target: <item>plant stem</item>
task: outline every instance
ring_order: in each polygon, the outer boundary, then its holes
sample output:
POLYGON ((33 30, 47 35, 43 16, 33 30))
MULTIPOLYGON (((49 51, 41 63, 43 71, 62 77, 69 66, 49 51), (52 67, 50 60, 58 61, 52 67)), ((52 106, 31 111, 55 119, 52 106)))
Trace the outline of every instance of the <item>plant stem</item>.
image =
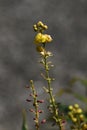
POLYGON ((31 82, 31 86, 33 97, 34 102, 33 100, 33 105, 35 108, 35 122, 36 130, 39 130, 39 116, 38 107, 37 98, 36 94, 37 96, 36 90, 35 90, 33 81, 31 79, 30 84, 31 82))
MULTIPOLYGON (((49 67, 47 63, 47 57, 45 54, 43 57, 44 63, 45 73, 47 74, 45 74, 48 87, 48 92, 50 97, 51 105, 52 105, 53 117, 59 127, 60 130, 63 130, 61 123, 61 119, 59 119, 58 110, 57 105, 56 107, 56 102, 52 92, 52 89, 51 84, 52 80, 49 75, 49 67)), ((45 45, 44 46, 45 48, 45 45)))

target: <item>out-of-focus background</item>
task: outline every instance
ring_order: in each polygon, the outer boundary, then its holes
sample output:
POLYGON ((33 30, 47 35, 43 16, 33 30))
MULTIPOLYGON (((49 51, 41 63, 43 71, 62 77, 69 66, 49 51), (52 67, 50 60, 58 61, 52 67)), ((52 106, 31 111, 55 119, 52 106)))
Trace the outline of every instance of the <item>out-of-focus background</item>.
MULTIPOLYGON (((34 80, 39 94, 43 99, 44 95, 44 92, 42 88, 44 86, 44 82, 41 81, 42 78, 40 77, 41 67, 38 63, 39 57, 36 52, 34 43, 33 42, 35 34, 32 27, 34 24, 40 20, 47 24, 49 28, 46 33, 50 34, 53 38, 53 42, 48 45, 50 50, 55 54, 52 60, 55 66, 51 71, 53 76, 57 80, 53 83, 54 87, 54 91, 57 92, 59 88, 67 87, 69 81, 72 77, 76 76, 82 78, 87 78, 87 0, 0 0, 0 130, 21 130, 22 118, 22 109, 25 108, 28 114, 27 115, 29 119, 28 124, 30 121, 29 129, 32 129, 33 124, 31 115, 28 111, 29 107, 25 100, 28 96, 28 91, 23 87, 28 84, 30 79, 34 80)), ((59 101, 74 103, 76 99, 69 95, 66 95, 66 100, 64 95, 59 101)), ((85 89, 78 82, 74 87, 74 91, 80 92, 85 95, 85 89)))

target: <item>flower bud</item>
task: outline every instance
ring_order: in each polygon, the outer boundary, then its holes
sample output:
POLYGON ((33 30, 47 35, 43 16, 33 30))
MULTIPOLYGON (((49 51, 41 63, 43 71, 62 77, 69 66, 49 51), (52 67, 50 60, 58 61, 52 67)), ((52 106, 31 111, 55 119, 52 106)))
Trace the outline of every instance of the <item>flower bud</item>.
POLYGON ((76 109, 80 107, 79 106, 78 104, 74 104, 74 106, 76 109))
POLYGON ((27 102, 31 102, 33 100, 27 99, 26 100, 27 102))
POLYGON ((44 103, 44 100, 37 100, 38 103, 44 103))
POLYGON ((33 109, 29 109, 30 112, 34 112, 34 110, 33 109))
POLYGON ((41 46, 37 46, 36 49, 39 53, 40 52, 44 51, 44 48, 41 46))
POLYGON ((71 104, 69 107, 69 110, 72 110, 73 108, 73 106, 71 104))
POLYGON ((84 119, 84 115, 82 114, 79 116, 81 121, 85 120, 84 119))
POLYGON ((82 113, 82 109, 78 108, 80 109, 77 109, 77 112, 78 114, 82 113))
POLYGON ((38 110, 39 113, 43 113, 43 111, 42 110, 38 110))
POLYGON ((77 118, 74 118, 73 116, 72 120, 74 123, 77 122, 77 118))
POLYGON ((33 24, 34 31, 37 31, 38 29, 36 23, 34 26, 33 24))
POLYGON ((41 27, 39 26, 43 27, 44 25, 40 20, 37 24, 38 27, 41 27))
POLYGON ((46 25, 44 25, 44 29, 48 29, 48 26, 46 25))
POLYGON ((41 122, 41 124, 44 124, 46 121, 46 119, 43 119, 41 122))
POLYGON ((26 85, 25 88, 30 88, 29 85, 26 85))

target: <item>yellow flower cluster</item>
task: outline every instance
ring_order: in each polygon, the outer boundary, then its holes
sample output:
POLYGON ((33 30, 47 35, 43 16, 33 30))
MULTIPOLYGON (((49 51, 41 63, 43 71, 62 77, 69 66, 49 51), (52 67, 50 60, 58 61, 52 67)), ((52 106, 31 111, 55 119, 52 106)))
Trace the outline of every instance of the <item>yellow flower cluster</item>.
POLYGON ((78 104, 74 104, 73 107, 71 104, 69 107, 70 112, 68 114, 70 118, 74 124, 71 128, 73 129, 73 128, 77 130, 87 130, 87 123, 85 121, 85 116, 83 115, 83 111, 82 110, 79 106, 78 104))
POLYGON ((73 107, 71 104, 69 107, 70 112, 67 114, 69 115, 71 119, 74 123, 78 121, 77 115, 79 117, 80 121, 83 121, 84 117, 85 116, 81 113, 83 112, 81 108, 80 109, 78 104, 74 104, 73 107))
POLYGON ((41 32, 42 32, 47 29, 48 29, 48 26, 44 24, 40 21, 38 23, 33 25, 34 31, 41 32))
POLYGON ((47 43, 52 41, 52 40, 51 36, 47 34, 37 33, 36 37, 35 35, 35 40, 34 40, 36 44, 43 43, 47 43))
POLYGON ((38 45, 40 43, 48 43, 52 41, 52 37, 51 36, 47 34, 43 34, 43 31, 49 28, 48 27, 48 26, 44 24, 40 21, 38 23, 33 26, 34 30, 38 32, 35 37, 34 42, 34 43, 38 45))

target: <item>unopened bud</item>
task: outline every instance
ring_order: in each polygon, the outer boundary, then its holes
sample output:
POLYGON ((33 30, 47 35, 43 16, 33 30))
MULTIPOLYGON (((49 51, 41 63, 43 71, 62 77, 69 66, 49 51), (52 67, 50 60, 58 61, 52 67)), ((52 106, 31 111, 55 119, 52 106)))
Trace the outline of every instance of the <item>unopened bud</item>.
POLYGON ((34 110, 33 109, 29 109, 30 112, 34 112, 34 110))
POLYGON ((44 100, 37 100, 38 103, 44 103, 44 100))
POLYGON ((27 99, 26 100, 27 102, 31 102, 33 100, 27 99))
POLYGON ((41 122, 41 124, 44 124, 46 121, 46 119, 43 119, 41 122))
POLYGON ((25 88, 30 88, 29 85, 26 85, 25 88))
POLYGON ((42 110, 38 110, 39 113, 43 113, 43 111, 42 110))

